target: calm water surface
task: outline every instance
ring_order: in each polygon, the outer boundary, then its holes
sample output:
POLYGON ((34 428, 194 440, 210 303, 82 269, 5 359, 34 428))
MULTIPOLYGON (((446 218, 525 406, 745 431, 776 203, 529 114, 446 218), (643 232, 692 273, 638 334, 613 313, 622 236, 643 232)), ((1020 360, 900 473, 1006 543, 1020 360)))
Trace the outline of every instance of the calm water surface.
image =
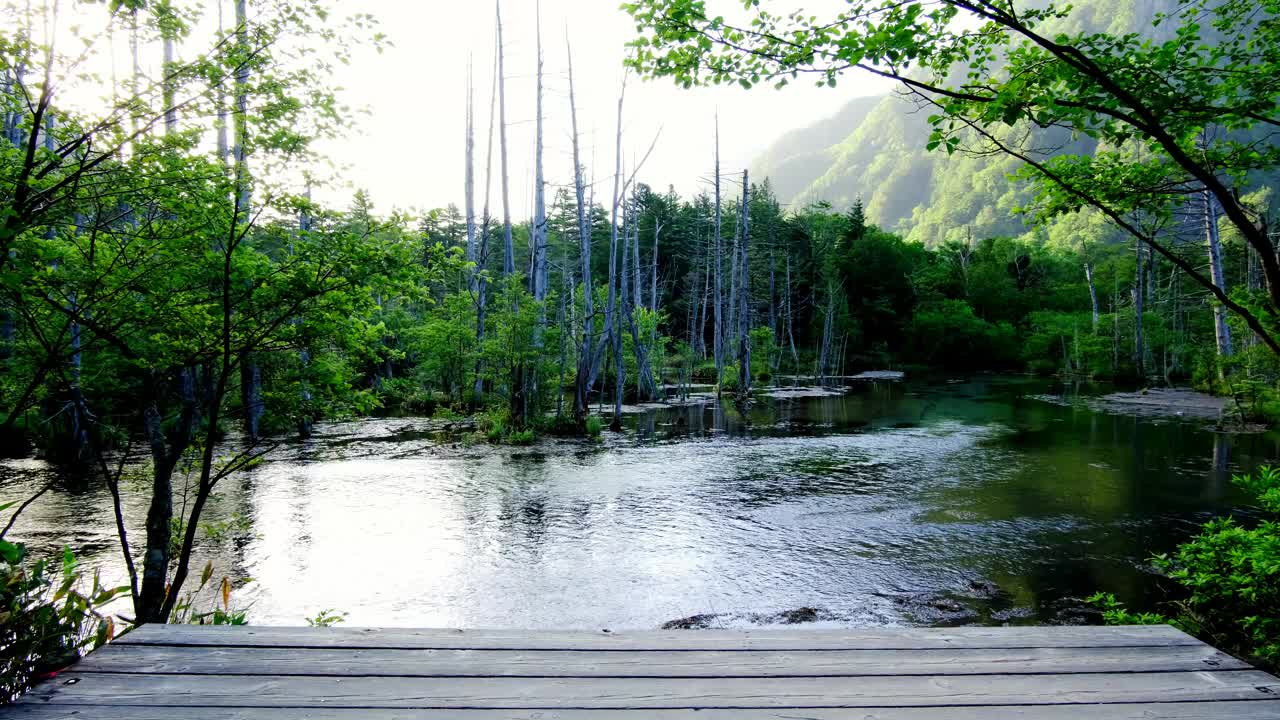
MULTIPOLYGON (((1249 512, 1228 477, 1280 456, 1280 435, 1230 436, 1210 433, 1201 422, 1108 415, 1069 402, 1079 395, 1106 391, 1022 379, 980 378, 957 382, 864 385, 846 396, 764 401, 747 413, 709 407, 666 409, 633 416, 628 432, 603 442, 549 441, 519 449, 443 444, 414 419, 383 419, 326 425, 311 442, 285 444, 260 467, 223 481, 199 553, 238 583, 233 599, 256 624, 297 624, 325 607, 346 611, 352 625, 652 629, 672 621, 721 628, 803 621, 823 625, 1075 622, 1090 619, 1079 598, 1101 588, 1137 603, 1157 601, 1162 590, 1144 559, 1171 548, 1215 512, 1249 512), (1065 405, 1033 398, 1045 392, 1064 397, 1065 405)), ((29 510, 12 535, 50 553, 65 542, 109 577, 123 576, 106 488, 66 481, 29 510)), ((0 499, 14 499, 45 482, 52 470, 36 459, 0 464, 0 499)), ((128 519, 140 539, 146 502, 141 486, 129 492, 128 519)))

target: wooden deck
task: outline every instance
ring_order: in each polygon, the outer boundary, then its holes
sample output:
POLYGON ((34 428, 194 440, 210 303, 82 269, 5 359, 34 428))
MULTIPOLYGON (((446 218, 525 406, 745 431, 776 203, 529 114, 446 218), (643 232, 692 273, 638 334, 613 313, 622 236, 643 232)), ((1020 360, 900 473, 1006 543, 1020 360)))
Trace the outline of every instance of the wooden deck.
POLYGON ((559 632, 172 627, 148 626, 104 647, 0 712, 0 719, 79 720, 303 720, 931 720, 1202 719, 1280 720, 1280 681, 1167 626, 1116 628, 1085 627, 661 632, 559 632))

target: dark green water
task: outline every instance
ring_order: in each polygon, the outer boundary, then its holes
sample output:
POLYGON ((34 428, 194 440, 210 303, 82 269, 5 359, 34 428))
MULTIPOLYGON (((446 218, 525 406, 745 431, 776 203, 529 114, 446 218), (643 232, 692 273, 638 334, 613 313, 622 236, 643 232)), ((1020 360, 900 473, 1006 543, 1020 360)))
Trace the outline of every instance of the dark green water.
MULTIPOLYGON (((1215 513, 1249 511, 1228 477, 1280 456, 1280 435, 1216 435, 1201 422, 1099 413, 1070 402, 1078 396, 1110 390, 1012 378, 981 378, 955 382, 866 385, 845 396, 762 401, 745 414, 714 406, 665 409, 631 416, 627 434, 607 436, 602 444, 553 440, 517 449, 444 444, 411 418, 328 424, 312 442, 288 444, 259 468, 226 481, 210 513, 219 526, 203 534, 201 553, 238 582, 235 599, 260 624, 296 624, 324 607, 348 611, 350 624, 534 628, 651 628, 697 615, 689 624, 727 627, 801 621, 827 625, 1077 622, 1093 620, 1080 598, 1105 589, 1147 606, 1163 596, 1145 558, 1171 549, 1215 513)), ((120 570, 105 488, 67 485, 46 496, 20 523, 15 535, 44 550, 67 542, 111 576, 120 570)), ((43 481, 52 470, 31 459, 0 465, 6 500, 43 481)), ((139 532, 146 503, 135 491, 127 512, 139 532)))

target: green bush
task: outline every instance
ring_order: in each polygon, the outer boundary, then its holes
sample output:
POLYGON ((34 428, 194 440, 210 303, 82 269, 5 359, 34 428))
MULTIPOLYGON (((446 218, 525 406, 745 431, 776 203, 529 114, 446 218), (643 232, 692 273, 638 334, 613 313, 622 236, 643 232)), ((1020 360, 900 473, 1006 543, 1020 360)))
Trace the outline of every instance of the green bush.
POLYGON ((1280 468, 1261 467, 1255 475, 1233 477, 1234 482, 1252 493, 1268 517, 1249 527, 1231 517, 1217 518, 1205 524, 1200 534, 1183 544, 1172 554, 1153 557, 1154 565, 1182 587, 1184 597, 1171 602, 1170 614, 1131 612, 1118 603, 1113 595, 1100 593, 1089 600, 1103 609, 1106 621, 1113 624, 1144 624, 1167 622, 1227 650, 1273 669, 1280 667, 1280 495, 1280 468))
POLYGON ((726 393, 734 393, 740 388, 740 378, 738 365, 735 363, 726 363, 724 367, 723 376, 720 383, 720 391, 726 393))
POLYGON ((481 414, 477 418, 477 429, 490 443, 500 443, 509 431, 509 421, 507 412, 502 409, 494 409, 481 414))
POLYGON ((129 587, 105 588, 95 572, 87 588, 75 558, 69 550, 65 550, 58 565, 45 560, 30 561, 24 546, 0 540, 0 640, 0 685, 0 703, 12 700, 42 675, 69 665, 83 653, 98 647, 112 638, 117 632, 116 621, 101 609, 116 597, 129 594, 129 587))
POLYGON ((533 443, 535 439, 535 432, 531 429, 525 429, 512 432, 507 439, 510 444, 515 445, 528 445, 533 443))
POLYGON ((692 381, 706 383, 716 383, 716 366, 714 360, 708 360, 700 363, 693 367, 692 374, 692 381))
POLYGON ((1019 353, 1017 333, 1008 322, 990 323, 975 315, 973 308, 962 300, 942 300, 919 308, 912 321, 910 331, 916 359, 931 365, 961 368, 1002 369, 1018 366, 1019 353))
POLYGON ((384 405, 401 413, 406 413, 426 417, 430 417, 434 415, 439 404, 437 396, 416 379, 406 378, 384 379, 381 384, 381 392, 384 405))
POLYGON ((596 439, 600 439, 604 425, 603 421, 597 416, 593 415, 586 418, 586 431, 589 438, 596 439))

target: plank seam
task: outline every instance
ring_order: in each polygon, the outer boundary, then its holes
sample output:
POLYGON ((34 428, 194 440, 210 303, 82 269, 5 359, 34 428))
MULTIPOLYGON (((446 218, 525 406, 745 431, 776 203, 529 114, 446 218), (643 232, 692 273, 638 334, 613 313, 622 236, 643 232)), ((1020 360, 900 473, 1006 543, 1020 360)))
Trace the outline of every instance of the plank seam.
POLYGON ((1274 697, 1251 698, 1167 700, 1109 702, 1105 701, 1060 701, 1031 704, 1023 703, 1004 703, 970 704, 948 703, 902 705, 793 705, 789 706, 767 705, 725 705, 619 706, 517 706, 459 705, 444 706, 428 705, 338 705, 326 702, 314 705, 197 705, 170 703, 162 705, 95 703, 67 703, 33 702, 27 696, 14 706, 28 704, 49 707, 68 707, 169 708, 235 710, 309 710, 324 709, 347 710, 370 710, 489 711, 577 711, 642 712, 684 710, 828 710, 973 709, 1014 707, 1037 708, 1053 706, 1095 706, 1124 705, 1140 707, 1147 705, 1172 705, 1192 703, 1210 705, 1228 702, 1278 702, 1274 697))
POLYGON ((616 648, 550 647, 526 647, 514 646, 492 647, 432 646, 402 646, 310 644, 285 645, 240 643, 223 643, 217 644, 118 640, 110 644, 118 646, 191 648, 211 650, 222 648, 241 649, 304 650, 347 650, 516 652, 653 653, 692 652, 724 653, 866 652, 878 651, 949 652, 960 650, 1059 650, 1176 648, 1205 647, 1204 643, 1199 642, 1122 645, 1051 645, 928 647, 840 647, 822 648, 800 647, 758 648, 616 648))
POLYGON ((1011 672, 945 672, 859 673, 832 673, 793 675, 765 674, 681 675, 598 674, 594 675, 562 674, 480 674, 434 673, 417 674, 401 673, 376 674, 372 673, 288 672, 255 673, 243 672, 140 671, 124 669, 75 669, 64 671, 59 676, 79 674, 157 676, 285 678, 307 677, 355 679, 359 678, 482 679, 557 679, 600 680, 611 679, 636 680, 801 679, 921 677, 1007 677, 1069 675, 1140 675, 1158 674, 1258 672, 1254 667, 1222 668, 1182 667, 1166 669, 1135 670, 1054 670, 1011 672))

